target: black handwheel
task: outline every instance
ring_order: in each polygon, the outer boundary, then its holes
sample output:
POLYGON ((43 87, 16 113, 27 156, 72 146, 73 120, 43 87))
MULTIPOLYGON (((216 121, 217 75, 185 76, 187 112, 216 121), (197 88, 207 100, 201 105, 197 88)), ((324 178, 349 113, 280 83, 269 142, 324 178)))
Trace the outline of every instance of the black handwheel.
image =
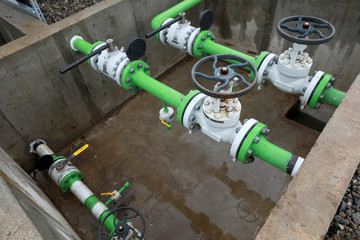
POLYGON ((245 59, 241 57, 235 55, 227 54, 220 54, 216 55, 211 55, 204 58, 198 61, 192 68, 191 75, 193 83, 198 90, 203 93, 207 95, 212 97, 224 99, 233 98, 239 97, 246 94, 256 83, 257 79, 257 71, 255 67, 252 63, 245 59), (221 93, 220 91, 226 88, 229 84, 234 78, 238 78, 242 83, 246 87, 236 92, 226 93, 221 93), (208 80, 212 80, 223 83, 213 91, 206 88, 201 85, 196 79, 197 76, 208 80), (213 61, 213 66, 214 75, 210 76, 196 71, 202 65, 209 61, 213 61), (235 72, 234 69, 239 68, 245 68, 245 67, 249 68, 253 75, 252 83, 247 82, 241 74, 235 72), (216 67, 218 60, 223 60, 225 61, 229 60, 238 62, 239 63, 234 63, 224 67, 216 67))
POLYGON ((102 221, 99 228, 98 235, 98 239, 101 240, 102 236, 111 237, 123 237, 123 239, 125 239, 130 229, 132 231, 134 235, 137 239, 142 240, 145 232, 145 222, 143 217, 140 212, 133 208, 127 207, 120 207, 115 209, 108 213, 102 221), (131 219, 136 219, 134 218, 139 217, 141 221, 142 225, 142 230, 140 236, 139 236, 134 228, 127 223, 127 221, 131 219), (113 215, 113 225, 116 229, 111 232, 113 234, 110 234, 102 231, 104 224, 108 218, 113 215), (125 210, 130 210, 130 211, 135 213, 135 215, 133 215, 122 220, 118 220, 117 217, 117 212, 119 211, 123 211, 125 210))
POLYGON ((299 44, 314 45, 321 44, 327 42, 332 39, 335 33, 335 29, 332 24, 320 18, 309 16, 291 16, 283 19, 279 21, 277 27, 277 31, 281 37, 291 42, 294 42, 299 44), (330 32, 327 36, 322 33, 318 28, 327 28, 330 32), (296 22, 296 27, 292 27, 285 24, 291 22, 296 22), (300 33, 294 36, 284 31, 284 29, 290 32, 300 33), (310 35, 315 36, 316 34, 319 38, 310 38, 310 35))

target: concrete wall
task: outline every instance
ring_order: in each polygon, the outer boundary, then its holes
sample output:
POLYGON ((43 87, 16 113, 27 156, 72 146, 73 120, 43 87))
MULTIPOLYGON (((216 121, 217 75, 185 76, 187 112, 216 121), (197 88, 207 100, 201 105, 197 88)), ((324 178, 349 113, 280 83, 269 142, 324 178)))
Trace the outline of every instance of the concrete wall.
MULTIPOLYGON (((78 59, 81 55, 71 52, 68 43, 72 35, 79 34, 91 42, 113 38, 120 46, 125 45, 134 37, 141 36, 151 30, 150 26, 151 18, 180 1, 156 0, 107 0, 49 26, 18 10, 0 2, 0 16, 25 35, 0 47, 0 77, 2 84, 0 91, 0 146, 24 168, 30 170, 33 166, 33 157, 28 152, 28 143, 37 137, 45 138, 56 152, 81 135, 95 124, 104 119, 130 96, 127 92, 117 86, 115 82, 94 71, 85 64, 63 75, 58 74, 58 70, 78 59)), ((308 51, 315 61, 313 69, 320 69, 333 74, 338 78, 336 87, 346 91, 359 71, 356 64, 360 52, 359 37, 360 29, 359 18, 360 2, 354 0, 344 1, 285 1, 265 0, 261 1, 239 0, 227 0, 221 1, 205 0, 204 3, 189 11, 190 20, 197 26, 198 16, 205 7, 213 10, 215 14, 215 22, 212 28, 221 43, 255 56, 262 50, 269 50, 278 54, 291 44, 279 38, 274 27, 281 18, 291 15, 300 14, 317 16, 332 22, 338 31, 331 42, 320 46, 311 46, 308 51)), ((148 50, 144 59, 152 68, 152 76, 157 76, 185 56, 177 50, 161 45, 154 37, 147 41, 148 50)))
MULTIPOLYGON (((0 91, 0 131, 2 135, 0 139, 0 146, 24 168, 30 170, 33 166, 33 157, 28 152, 28 143, 36 138, 44 138, 56 152, 63 148, 97 123, 102 120, 131 95, 111 80, 102 75, 97 73, 86 64, 82 65, 63 75, 59 75, 59 69, 73 62, 82 55, 72 52, 69 46, 69 39, 75 34, 81 35, 90 42, 112 38, 121 46, 126 46, 131 39, 138 36, 143 36, 151 30, 150 22, 154 16, 173 5, 175 3, 165 0, 141 0, 137 1, 125 0, 107 0, 52 25, 46 25, 19 10, 0 2, 0 15, 26 35, 0 47, 0 77, 2 84, 0 91)), ((142 59, 150 64, 152 76, 157 76, 186 55, 172 48, 165 48, 153 38, 147 41, 147 55, 142 59)), ((198 11, 193 11, 198 17, 198 11)))

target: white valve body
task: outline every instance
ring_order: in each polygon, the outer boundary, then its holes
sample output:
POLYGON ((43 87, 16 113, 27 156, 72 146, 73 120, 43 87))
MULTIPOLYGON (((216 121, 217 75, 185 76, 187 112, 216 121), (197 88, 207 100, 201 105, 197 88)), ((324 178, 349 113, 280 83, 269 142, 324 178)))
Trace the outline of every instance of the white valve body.
MULTIPOLYGON (((101 53, 91 58, 90 60, 93 67, 96 71, 104 73, 107 76, 114 80, 121 86, 122 86, 121 82, 121 78, 123 71, 125 68, 130 62, 129 58, 128 58, 126 53, 125 53, 123 47, 119 50, 117 49, 111 52, 107 50, 102 51, 101 53)), ((99 44, 93 49, 95 50, 99 47, 103 45, 104 44, 99 44)))
POLYGON ((309 83, 309 72, 311 68, 313 62, 307 53, 302 51, 308 46, 294 43, 292 48, 284 51, 284 53, 280 54, 279 58, 274 54, 270 54, 264 59, 262 64, 259 69, 258 87, 259 91, 266 80, 270 80, 274 86, 285 92, 293 94, 304 94, 309 83))
MULTIPOLYGON (((187 20, 185 23, 176 22, 167 28, 159 32, 159 36, 160 40, 163 44, 166 44, 176 48, 183 51, 186 51, 188 54, 193 55, 193 45, 195 40, 197 36, 200 32, 200 28, 196 28, 191 26, 191 22, 187 20)), ((169 22, 169 21, 173 20, 173 18, 169 18, 164 21, 163 25, 169 22)))
POLYGON ((200 93, 193 98, 189 103, 184 113, 183 119, 183 123, 186 128, 192 130, 193 126, 197 124, 200 125, 202 132, 218 142, 222 141, 227 142, 231 144, 236 135, 236 129, 241 127, 242 125, 239 120, 241 111, 241 105, 238 99, 228 99, 229 103, 225 104, 231 105, 233 114, 230 118, 229 115, 230 111, 225 108, 220 108, 220 110, 217 114, 213 109, 216 99, 215 99, 204 94, 200 93))

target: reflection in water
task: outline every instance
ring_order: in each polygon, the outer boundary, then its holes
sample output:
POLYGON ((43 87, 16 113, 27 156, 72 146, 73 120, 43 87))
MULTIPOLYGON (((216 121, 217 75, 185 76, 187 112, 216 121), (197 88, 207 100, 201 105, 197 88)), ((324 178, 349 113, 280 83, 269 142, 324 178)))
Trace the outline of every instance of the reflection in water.
POLYGON ((239 216, 239 218, 248 222, 252 222, 263 221, 266 216, 270 214, 271 211, 274 206, 274 202, 272 202, 268 197, 264 200, 259 201, 256 203, 257 201, 253 202, 250 202, 243 198, 241 198, 238 204, 237 208, 237 212, 239 216))

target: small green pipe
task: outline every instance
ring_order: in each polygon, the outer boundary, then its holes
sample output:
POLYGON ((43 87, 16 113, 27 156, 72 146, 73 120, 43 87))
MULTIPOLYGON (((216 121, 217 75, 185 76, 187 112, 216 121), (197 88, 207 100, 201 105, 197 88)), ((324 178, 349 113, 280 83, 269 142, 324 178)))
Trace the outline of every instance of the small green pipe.
MULTIPOLYGON (((130 186, 130 183, 128 182, 127 181, 119 191, 118 189, 119 194, 122 194, 120 193, 126 189, 126 188, 130 186)), ((106 206, 112 202, 113 201, 111 197, 105 204, 105 206, 106 206)))
POLYGON ((199 3, 203 1, 204 0, 184 0, 176 5, 161 13, 154 17, 151 23, 151 25, 153 29, 154 30, 160 27, 166 19, 171 18, 173 18, 179 15, 180 12, 184 12, 189 9, 193 7, 199 3))
POLYGON ((336 89, 332 87, 329 88, 325 88, 323 92, 324 96, 324 98, 323 99, 319 99, 320 101, 321 102, 326 103, 337 108, 345 96, 346 93, 336 89))
MULTIPOLYGON (((113 234, 115 230, 114 221, 114 215, 112 214, 105 220, 104 225, 104 227, 108 230, 110 234, 113 234)), ((108 210, 104 212, 100 215, 99 222, 102 222, 103 220, 106 216, 106 215, 110 213, 110 211, 108 210)), ((115 221, 115 223, 116 225, 119 221, 117 218, 115 221)))
POLYGON ((257 144, 253 143, 251 146, 251 150, 253 151, 253 155, 278 168, 285 172, 287 172, 287 168, 288 164, 292 157, 292 153, 289 152, 275 145, 268 141, 267 140, 263 135, 259 135, 260 140, 257 144))
POLYGON ((166 103, 167 102, 163 102, 164 108, 164 112, 167 113, 168 111, 168 107, 166 103))
POLYGON ((88 42, 80 38, 77 38, 73 43, 73 45, 76 49, 85 54, 87 54, 91 53, 91 52, 93 48, 92 44, 91 44, 88 42))

